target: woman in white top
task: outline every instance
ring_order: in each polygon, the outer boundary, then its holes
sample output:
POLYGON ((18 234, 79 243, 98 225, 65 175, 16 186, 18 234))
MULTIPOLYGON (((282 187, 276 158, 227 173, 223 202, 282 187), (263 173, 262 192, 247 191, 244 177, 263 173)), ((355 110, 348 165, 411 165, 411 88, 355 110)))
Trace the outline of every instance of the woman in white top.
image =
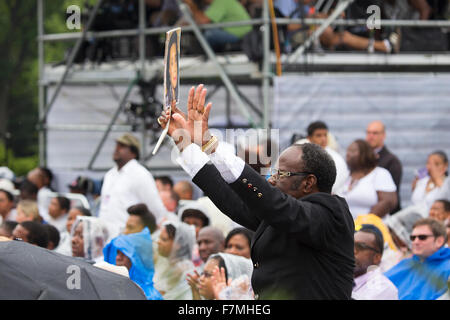
POLYGON ((77 216, 71 230, 72 257, 81 257, 85 259, 96 263, 104 261, 103 256, 103 247, 107 244, 110 233, 103 221, 96 217, 86 216, 77 216))
POLYGON ((398 202, 396 191, 396 187, 391 175, 386 169, 376 166, 376 160, 374 152, 368 143, 364 140, 358 139, 353 142, 347 149, 346 160, 350 172, 349 176, 341 189, 337 194, 345 198, 348 204, 353 217, 355 218, 360 215, 365 214, 372 213, 382 218, 392 210, 394 209, 398 202))
POLYGON ((188 273, 193 272, 194 268, 192 257, 193 247, 196 242, 195 235, 195 227, 182 222, 170 221, 166 221, 161 227, 159 234, 159 238, 157 241, 157 249, 158 255, 155 256, 155 263, 154 286, 162 295, 164 300, 192 300, 192 293, 189 285, 186 279, 188 273))
POLYGON ((428 210, 430 209, 434 201, 439 198, 441 189, 443 186, 447 178, 448 160, 446 153, 442 151, 435 151, 428 156, 426 167, 428 172, 427 176, 417 180, 417 177, 413 184, 413 191, 411 200, 413 205, 417 205, 423 203, 425 203, 428 210))

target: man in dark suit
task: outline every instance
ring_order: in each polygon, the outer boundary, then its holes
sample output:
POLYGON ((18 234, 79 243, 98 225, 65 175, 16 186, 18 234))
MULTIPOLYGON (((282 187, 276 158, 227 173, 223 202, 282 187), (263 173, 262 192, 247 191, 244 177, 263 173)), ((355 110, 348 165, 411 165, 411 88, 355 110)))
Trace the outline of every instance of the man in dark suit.
MULTIPOLYGON (((313 144, 294 145, 285 150, 280 156, 277 162, 277 167, 268 181, 237 156, 223 148, 209 132, 207 123, 211 104, 204 108, 206 90, 200 85, 197 90, 191 89, 188 100, 188 117, 178 112, 172 115, 169 129, 169 133, 182 151, 177 161, 219 209, 239 224, 255 232, 251 246, 251 256, 254 266, 252 277, 252 286, 256 299, 350 299, 352 290, 354 263, 354 224, 345 199, 330 194, 336 175, 336 170, 333 160, 321 147, 313 144), (195 127, 203 129, 197 135, 203 139, 194 139, 194 125, 194 121, 200 121, 195 127), (181 140, 176 128, 181 128, 190 133, 181 140)), ((170 114, 165 113, 158 120, 164 128, 170 114)))
POLYGON ((402 165, 399 159, 393 154, 387 148, 384 143, 386 136, 385 128, 384 124, 380 121, 373 121, 367 126, 366 135, 366 140, 372 148, 376 154, 377 162, 377 166, 382 167, 386 169, 390 172, 395 184, 397 188, 398 204, 391 214, 395 213, 401 209, 400 202, 400 187, 402 175, 402 165))

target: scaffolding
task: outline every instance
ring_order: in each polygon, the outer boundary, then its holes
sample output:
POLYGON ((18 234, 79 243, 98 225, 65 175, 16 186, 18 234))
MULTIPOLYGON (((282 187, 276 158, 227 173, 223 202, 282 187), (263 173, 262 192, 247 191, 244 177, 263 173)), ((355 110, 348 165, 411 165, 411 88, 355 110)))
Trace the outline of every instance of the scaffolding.
MULTIPOLYGON (((103 82, 126 83, 128 88, 121 98, 116 110, 107 126, 103 129, 103 134, 90 160, 85 169, 91 170, 98 155, 111 131, 127 129, 122 126, 115 125, 117 117, 123 109, 131 90, 140 79, 150 79, 163 68, 162 64, 146 59, 146 36, 166 33, 172 27, 154 28, 146 28, 145 0, 139 0, 139 28, 130 30, 117 30, 97 32, 88 31, 103 1, 99 0, 95 5, 82 32, 57 34, 44 34, 44 0, 38 0, 38 11, 39 107, 39 158, 42 166, 46 164, 47 119, 63 86, 70 83, 75 84, 103 82), (111 38, 135 35, 139 40, 138 50, 139 60, 118 74, 113 71, 85 70, 74 70, 74 61, 83 41, 87 38, 111 38), (55 70, 49 70, 45 65, 44 44, 57 41, 77 41, 68 58, 65 65, 55 70), (49 100, 46 95, 49 84, 56 84, 56 88, 49 100)), ((248 122, 248 127, 259 128, 270 128, 270 91, 274 75, 272 71, 275 59, 270 49, 271 20, 269 14, 269 0, 263 1, 262 18, 246 21, 201 25, 197 25, 188 8, 181 0, 177 0, 180 8, 189 25, 183 28, 183 32, 192 32, 200 44, 207 57, 203 65, 209 65, 214 71, 208 74, 194 70, 183 78, 184 83, 198 83, 199 79, 209 78, 215 86, 210 95, 213 95, 220 86, 225 87, 227 94, 227 107, 232 102, 248 122), (220 28, 245 25, 259 26, 262 33, 263 53, 261 69, 257 64, 238 57, 219 57, 212 49, 202 34, 202 30, 213 28, 220 28), (262 97, 262 109, 255 106, 239 88, 239 84, 249 84, 259 86, 262 97), (252 116, 250 110, 261 118, 260 122, 252 116)), ((358 70, 375 66, 384 66, 390 69, 394 67, 415 65, 424 67, 426 71, 441 71, 450 70, 450 56, 445 54, 393 55, 378 55, 347 53, 306 53, 308 49, 328 26, 349 26, 366 25, 367 20, 356 20, 340 19, 339 15, 355 0, 339 0, 333 13, 326 19, 297 19, 275 18, 276 25, 284 25, 295 23, 318 26, 303 44, 292 53, 283 55, 282 60, 284 70, 288 72, 327 71, 344 61, 358 70), (311 69, 316 64, 318 69, 311 69)), ((382 26, 413 26, 450 28, 450 21, 380 20, 382 26)), ((143 161, 147 159, 145 127, 142 131, 143 161)), ((87 126, 71 127, 67 125, 58 129, 90 130, 87 126)), ((186 63, 195 63, 195 58, 186 58, 186 63)), ((333 2, 329 0, 326 6, 333 2)))

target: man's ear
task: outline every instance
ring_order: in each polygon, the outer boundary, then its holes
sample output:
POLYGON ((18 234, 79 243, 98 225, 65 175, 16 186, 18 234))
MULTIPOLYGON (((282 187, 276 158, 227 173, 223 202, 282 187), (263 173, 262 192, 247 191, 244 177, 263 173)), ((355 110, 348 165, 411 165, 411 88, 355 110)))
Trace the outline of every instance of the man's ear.
POLYGON ((373 264, 375 265, 379 265, 381 261, 382 257, 383 256, 379 253, 376 253, 374 256, 373 260, 373 264))
POLYGON ((441 248, 445 243, 445 238, 442 236, 438 236, 440 237, 437 237, 435 241, 438 247, 441 248))
POLYGON ((317 178, 313 175, 308 175, 305 179, 304 191, 307 195, 308 194, 314 191, 314 190, 317 185, 317 178))

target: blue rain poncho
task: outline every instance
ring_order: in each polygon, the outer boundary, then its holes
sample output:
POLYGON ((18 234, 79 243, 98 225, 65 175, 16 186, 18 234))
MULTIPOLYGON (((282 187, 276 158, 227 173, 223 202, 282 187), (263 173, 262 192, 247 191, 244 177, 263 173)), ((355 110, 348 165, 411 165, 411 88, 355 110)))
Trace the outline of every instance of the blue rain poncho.
POLYGON ((152 241, 150 232, 148 228, 145 228, 142 232, 125 235, 121 235, 111 240, 111 242, 106 245, 103 251, 105 261, 115 265, 116 261, 117 251, 120 251, 130 259, 132 265, 129 271, 130 279, 140 286, 143 290, 148 300, 161 300, 163 299, 160 293, 154 288, 153 283, 154 269, 153 256, 152 241))
POLYGON ((394 283, 398 290, 399 300, 435 300, 444 294, 448 289, 448 281, 450 278, 450 248, 443 247, 422 262, 421 262, 417 256, 403 260, 384 274, 394 283))

